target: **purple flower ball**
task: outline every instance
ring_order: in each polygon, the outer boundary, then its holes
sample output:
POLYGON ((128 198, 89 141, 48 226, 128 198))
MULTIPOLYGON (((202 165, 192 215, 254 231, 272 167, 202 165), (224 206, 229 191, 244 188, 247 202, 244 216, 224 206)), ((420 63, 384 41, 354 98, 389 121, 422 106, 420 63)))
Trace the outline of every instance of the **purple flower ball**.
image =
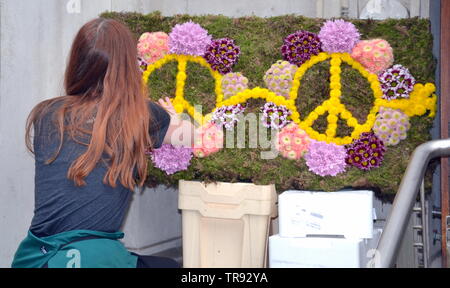
POLYGON ((284 106, 278 106, 272 102, 267 102, 261 109, 262 115, 261 120, 264 127, 274 129, 281 129, 291 122, 290 117, 291 111, 284 106))
POLYGON ((371 132, 372 133, 363 133, 360 138, 356 140, 351 144, 347 146, 347 152, 346 163, 350 165, 366 171, 379 167, 382 163, 384 156, 386 150, 384 144, 375 134, 371 132))
POLYGON ((383 93, 383 98, 389 100, 400 98, 409 98, 410 93, 413 91, 415 83, 416 83, 415 79, 411 74, 407 68, 399 64, 397 64, 381 73, 379 77, 380 82, 383 93))
POLYGON ((155 167, 160 169, 164 171, 169 175, 173 174, 180 171, 187 170, 190 164, 193 154, 192 149, 181 146, 182 147, 176 147, 170 144, 163 144, 160 149, 155 149, 150 152, 151 159, 155 167))
POLYGON ((198 24, 191 21, 182 24, 178 24, 173 27, 172 31, 169 35, 169 50, 171 54, 189 55, 198 56, 203 56, 205 52, 207 47, 211 42, 212 37, 208 33, 207 31, 198 24))
POLYGON ((300 66, 314 55, 318 55, 322 50, 322 45, 317 35, 313 33, 306 31, 300 30, 286 37, 282 46, 281 51, 284 59, 294 65, 300 66))
POLYGON ((239 116, 241 116, 244 112, 246 108, 240 104, 236 104, 238 105, 224 106, 223 106, 215 110, 213 114, 212 119, 211 121, 215 123, 217 125, 223 127, 228 130, 232 130, 237 122, 239 122, 239 116))
POLYGON ((320 31, 318 35, 322 44, 322 49, 327 52, 332 53, 351 53, 354 47, 360 40, 360 34, 354 24, 340 19, 336 20, 329 20, 325 22, 320 31))
POLYGON ((220 72, 222 74, 226 74, 232 71, 232 67, 237 63, 240 53, 240 47, 236 45, 232 39, 226 38, 221 38, 223 39, 214 40, 209 44, 206 50, 204 57, 211 66, 213 70, 220 72))
POLYGON ((314 173, 323 177, 326 176, 335 176, 340 173, 345 172, 346 166, 347 166, 346 161, 347 152, 344 146, 340 146, 333 143, 328 144, 327 142, 314 141, 310 143, 309 149, 305 157, 307 166, 308 166, 310 171, 314 173))

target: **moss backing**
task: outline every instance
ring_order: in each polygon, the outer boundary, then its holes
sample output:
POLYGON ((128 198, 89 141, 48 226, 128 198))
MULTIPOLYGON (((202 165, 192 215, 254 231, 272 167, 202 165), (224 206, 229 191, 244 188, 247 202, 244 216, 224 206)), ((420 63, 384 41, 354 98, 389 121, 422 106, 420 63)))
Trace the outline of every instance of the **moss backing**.
MULTIPOLYGON (((415 117, 410 120, 412 125, 407 139, 396 146, 388 148, 383 165, 379 168, 366 172, 350 167, 346 173, 333 177, 321 177, 309 172, 304 160, 294 161, 278 157, 273 160, 262 160, 260 156, 261 149, 225 149, 211 157, 204 159, 194 159, 189 169, 170 176, 149 164, 148 184, 163 183, 169 185, 175 185, 179 179, 213 181, 238 181, 265 184, 275 183, 279 192, 288 189, 302 189, 332 191, 350 187, 357 188, 362 187, 371 188, 382 194, 392 194, 396 192, 412 152, 416 146, 430 139, 429 131, 432 125, 432 119, 425 117, 415 117)), ((102 17, 117 19, 127 24, 138 38, 143 32, 154 31, 163 31, 169 34, 173 25, 191 20, 200 24, 215 38, 230 37, 241 47, 241 56, 233 71, 240 71, 248 78, 250 89, 257 86, 265 87, 263 76, 273 63, 281 58, 280 48, 284 37, 298 30, 306 30, 317 33, 325 20, 291 15, 266 18, 254 17, 232 18, 221 16, 200 16, 178 15, 166 18, 157 12, 146 15, 135 13, 104 13, 102 17)), ((409 19, 378 21, 370 20, 351 20, 361 32, 362 39, 381 38, 386 39, 394 49, 395 63, 407 66, 419 83, 434 82, 435 68, 435 61, 432 55, 432 38, 429 21, 425 19, 413 18, 409 19)), ((343 101, 357 118, 364 119, 372 105, 372 97, 366 81, 354 70, 343 66, 342 72, 343 86, 343 101)), ((300 112, 309 113, 319 103, 328 97, 328 64, 324 62, 315 66, 305 74, 297 104, 300 112)), ((214 83, 207 70, 189 64, 185 98, 194 104, 203 104, 205 112, 210 112, 215 103, 214 83)), ((150 78, 150 97, 154 99, 174 95, 175 85, 176 65, 167 65, 150 78)), ((338 129, 338 136, 348 135, 349 129, 344 125, 338 129)), ((314 125, 320 130, 324 124, 318 119, 314 125)), ((258 103, 253 103, 252 109, 256 109, 258 103)))

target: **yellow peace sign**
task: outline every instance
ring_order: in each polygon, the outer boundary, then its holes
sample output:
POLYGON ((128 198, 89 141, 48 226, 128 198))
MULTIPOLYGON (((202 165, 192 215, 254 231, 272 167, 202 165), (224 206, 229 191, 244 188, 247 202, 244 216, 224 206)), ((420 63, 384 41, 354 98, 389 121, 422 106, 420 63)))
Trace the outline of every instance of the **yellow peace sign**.
POLYGON ((324 52, 312 57, 301 66, 296 71, 288 99, 267 89, 258 87, 251 89, 247 89, 225 100, 221 89, 222 75, 218 72, 213 70, 204 58, 195 56, 181 55, 168 55, 149 66, 143 74, 143 79, 146 84, 151 74, 170 61, 178 61, 178 71, 176 81, 176 94, 173 103, 178 114, 186 110, 198 123, 202 124, 211 120, 211 113, 205 116, 197 112, 194 108, 184 97, 184 89, 186 77, 186 70, 187 62, 193 62, 207 68, 215 80, 216 109, 223 106, 242 104, 252 98, 256 99, 260 98, 273 103, 287 107, 291 112, 291 119, 313 139, 320 141, 332 142, 339 145, 349 144, 363 133, 371 131, 376 119, 376 115, 381 107, 387 107, 401 110, 409 116, 423 115, 430 110, 429 117, 435 117, 437 97, 434 93, 436 89, 433 83, 427 83, 426 85, 416 84, 409 99, 400 99, 390 100, 382 99, 383 93, 377 75, 370 73, 347 53, 337 53, 329 54, 324 52), (341 101, 341 65, 343 61, 358 71, 370 84, 374 97, 374 103, 367 118, 365 123, 359 123, 341 101), (302 120, 295 104, 302 78, 308 69, 320 62, 330 59, 330 97, 317 107, 302 120), (350 136, 342 137, 336 137, 337 123, 339 117, 354 129, 350 136), (315 121, 328 112, 326 134, 320 133, 312 128, 315 121))

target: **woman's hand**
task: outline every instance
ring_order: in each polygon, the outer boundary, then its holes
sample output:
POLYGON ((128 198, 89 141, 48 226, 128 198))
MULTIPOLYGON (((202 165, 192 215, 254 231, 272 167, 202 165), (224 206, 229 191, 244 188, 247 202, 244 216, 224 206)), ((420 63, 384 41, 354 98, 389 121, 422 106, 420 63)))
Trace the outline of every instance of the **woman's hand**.
POLYGON ((163 143, 166 144, 171 144, 175 146, 180 146, 191 147, 193 146, 195 127, 191 122, 186 120, 182 120, 178 113, 176 111, 172 103, 168 97, 164 99, 159 99, 158 103, 170 114, 171 119, 170 124, 163 143))
POLYGON ((164 98, 166 99, 159 99, 159 104, 172 116, 177 114, 173 105, 169 97, 164 98))

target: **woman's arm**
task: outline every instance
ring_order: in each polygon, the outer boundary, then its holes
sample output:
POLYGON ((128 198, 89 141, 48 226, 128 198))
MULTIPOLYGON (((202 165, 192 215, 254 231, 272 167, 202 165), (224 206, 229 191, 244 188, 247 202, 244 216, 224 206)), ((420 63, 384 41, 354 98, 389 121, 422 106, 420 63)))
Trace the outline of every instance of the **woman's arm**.
POLYGON ((168 97, 164 99, 160 99, 159 104, 169 113, 170 117, 170 124, 167 132, 164 139, 163 144, 171 144, 175 146, 179 146, 192 147, 194 144, 194 140, 195 126, 190 122, 192 121, 182 120, 176 112, 173 105, 168 97))

